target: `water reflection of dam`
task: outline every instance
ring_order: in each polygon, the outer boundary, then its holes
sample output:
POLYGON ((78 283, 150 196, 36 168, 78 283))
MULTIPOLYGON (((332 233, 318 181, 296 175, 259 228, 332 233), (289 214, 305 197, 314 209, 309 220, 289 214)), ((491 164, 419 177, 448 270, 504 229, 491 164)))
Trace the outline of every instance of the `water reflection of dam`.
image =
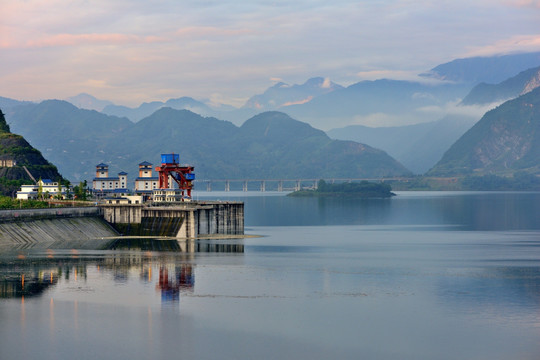
POLYGON ((244 244, 231 242, 223 243, 212 241, 187 241, 144 239, 120 239, 111 245, 112 251, 98 253, 74 250, 51 250, 20 253, 0 254, 0 298, 19 298, 41 296, 45 291, 61 284, 65 285, 72 282, 87 281, 89 272, 110 276, 115 283, 125 283, 134 279, 144 283, 156 283, 156 288, 161 291, 162 301, 177 301, 181 291, 193 291, 195 284, 195 266, 192 262, 197 253, 244 253, 244 244))
POLYGON ((202 252, 217 253, 244 253, 244 244, 233 242, 224 242, 223 240, 215 241, 193 240, 183 240, 169 239, 171 240, 163 239, 141 238, 119 237, 109 244, 108 249, 115 250, 130 250, 134 249, 148 251, 167 251, 189 253, 198 253, 202 252))

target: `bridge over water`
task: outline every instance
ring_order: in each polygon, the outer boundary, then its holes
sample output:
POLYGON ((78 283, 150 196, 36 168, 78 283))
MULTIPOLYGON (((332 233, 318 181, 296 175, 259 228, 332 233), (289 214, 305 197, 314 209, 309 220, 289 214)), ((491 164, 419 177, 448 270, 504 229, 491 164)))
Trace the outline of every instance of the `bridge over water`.
MULTIPOLYGON (((199 190, 214 191, 245 191, 258 191, 262 192, 269 191, 276 191, 280 192, 287 191, 297 191, 303 189, 316 189, 320 179, 203 179, 194 181, 194 187, 199 190)), ((404 177, 389 177, 387 178, 324 178, 323 180, 330 184, 339 183, 367 181, 374 182, 405 182, 410 180, 410 178, 404 177)))

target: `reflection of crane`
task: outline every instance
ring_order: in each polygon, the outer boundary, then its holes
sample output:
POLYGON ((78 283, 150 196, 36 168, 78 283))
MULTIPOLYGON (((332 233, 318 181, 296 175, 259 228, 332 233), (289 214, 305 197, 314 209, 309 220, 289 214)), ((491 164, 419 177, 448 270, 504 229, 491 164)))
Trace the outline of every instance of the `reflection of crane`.
POLYGON ((195 280, 193 270, 191 265, 181 265, 181 267, 175 267, 175 278, 169 278, 168 270, 165 266, 161 266, 159 272, 159 281, 155 288, 161 290, 162 299, 166 301, 174 301, 179 300, 180 290, 193 290, 195 280))
POLYGON ((178 184, 180 191, 181 189, 182 201, 184 198, 184 191, 188 192, 186 197, 191 198, 191 191, 193 187, 192 182, 195 178, 195 174, 191 171, 195 170, 193 166, 183 165, 179 165, 179 154, 161 154, 161 166, 155 167, 159 175, 159 189, 169 189, 169 176, 178 184))

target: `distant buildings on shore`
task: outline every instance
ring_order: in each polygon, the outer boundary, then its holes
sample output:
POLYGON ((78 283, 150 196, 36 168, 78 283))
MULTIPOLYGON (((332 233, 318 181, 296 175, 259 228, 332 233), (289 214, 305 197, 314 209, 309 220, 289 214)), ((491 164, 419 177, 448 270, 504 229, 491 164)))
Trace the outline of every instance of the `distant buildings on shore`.
MULTIPOLYGON (((117 176, 110 176, 109 171, 109 166, 103 163, 96 165, 96 174, 92 181, 92 187, 90 191, 94 196, 101 199, 107 203, 117 204, 132 203, 136 204, 148 199, 152 199, 156 202, 175 202, 183 200, 180 191, 172 186, 175 182, 170 179, 169 184, 169 189, 159 189, 159 177, 154 175, 151 163, 145 161, 139 164, 139 171, 138 176, 135 180, 133 190, 128 185, 128 173, 123 171, 118 173, 117 176)), ((36 184, 30 185, 22 185, 20 190, 17 193, 17 199, 28 200, 42 198, 59 198, 63 199, 70 198, 74 190, 49 179, 40 179, 36 184)))
MULTIPOLYGON (((108 165, 103 163, 96 165, 96 176, 92 182, 92 192, 96 195, 103 195, 126 194, 131 193, 131 190, 128 186, 127 172, 121 172, 115 177, 109 175, 108 165)), ((135 180, 133 192, 137 194, 147 195, 152 194, 153 190, 158 189, 159 182, 159 178, 153 174, 152 164, 146 161, 139 164, 139 172, 138 176, 135 180)))
POLYGON ((71 190, 60 184, 49 179, 39 179, 37 183, 32 185, 21 185, 21 189, 17 193, 17 199, 28 200, 32 200, 37 199, 40 197, 48 198, 51 197, 56 198, 60 197, 65 200, 69 191, 71 190))

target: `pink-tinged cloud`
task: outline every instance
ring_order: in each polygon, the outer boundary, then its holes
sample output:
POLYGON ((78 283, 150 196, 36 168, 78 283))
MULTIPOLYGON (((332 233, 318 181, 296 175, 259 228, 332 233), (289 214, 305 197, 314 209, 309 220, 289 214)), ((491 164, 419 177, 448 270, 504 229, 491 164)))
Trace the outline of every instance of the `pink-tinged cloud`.
POLYGON ((305 99, 297 101, 295 101, 287 102, 281 105, 282 107, 286 106, 295 105, 299 105, 304 104, 312 100, 313 98, 313 96, 310 96, 305 99))
POLYGON ((18 43, 7 41, 8 40, 0 42, 0 47, 5 48, 35 48, 58 47, 66 47, 92 44, 93 45, 116 45, 139 44, 146 44, 166 41, 163 38, 155 36, 142 36, 126 34, 105 34, 93 33, 91 34, 59 34, 50 36, 46 36, 35 40, 29 40, 23 43, 18 43))
POLYGON ((514 1, 510 1, 506 2, 507 5, 517 7, 527 7, 540 9, 540 0, 512 0, 514 1))
POLYGON ((540 35, 536 34, 532 35, 521 35, 502 40, 490 45, 473 49, 464 55, 466 56, 488 56, 508 53, 517 52, 540 51, 540 35))

